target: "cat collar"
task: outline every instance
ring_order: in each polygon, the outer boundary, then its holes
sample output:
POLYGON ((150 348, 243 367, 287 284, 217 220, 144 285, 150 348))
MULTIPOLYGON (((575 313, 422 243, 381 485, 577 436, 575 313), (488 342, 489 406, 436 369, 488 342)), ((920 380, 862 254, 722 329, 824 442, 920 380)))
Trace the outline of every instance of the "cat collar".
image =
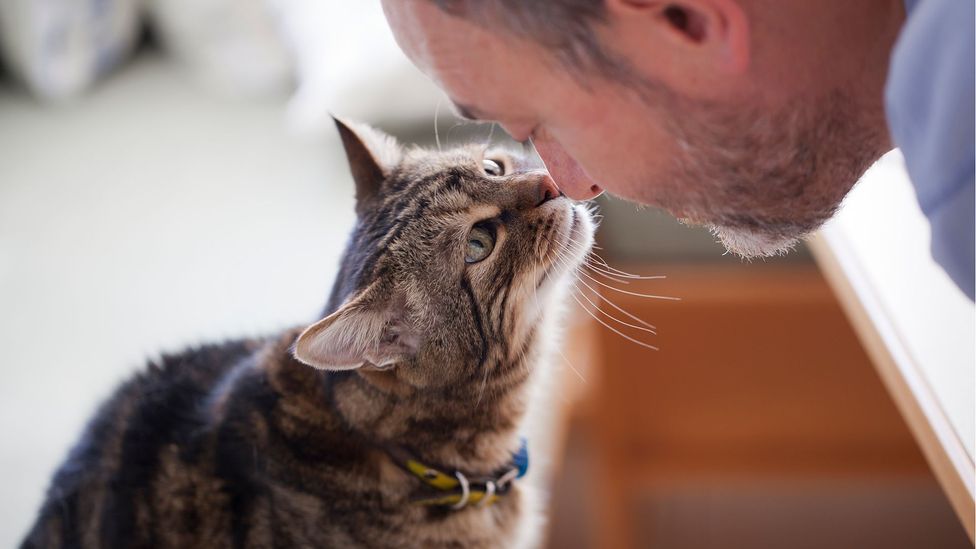
POLYGON ((429 466, 415 459, 402 449, 396 448, 387 448, 387 452, 400 467, 417 478, 426 486, 434 489, 439 493, 432 495, 421 495, 411 501, 416 504, 430 506, 446 506, 458 511, 471 503, 479 507, 493 504, 510 491, 514 481, 526 474, 528 467, 528 452, 526 439, 522 437, 520 446, 507 466, 494 475, 483 477, 469 476, 457 470, 448 473, 441 469, 429 466))

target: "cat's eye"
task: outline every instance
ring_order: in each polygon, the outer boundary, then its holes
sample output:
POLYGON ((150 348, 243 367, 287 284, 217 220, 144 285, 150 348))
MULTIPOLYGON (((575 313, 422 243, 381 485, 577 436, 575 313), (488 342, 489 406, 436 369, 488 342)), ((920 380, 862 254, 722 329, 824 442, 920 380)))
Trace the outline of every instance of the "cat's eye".
POLYGON ((494 228, 489 225, 483 224, 478 224, 473 227, 468 236, 466 244, 465 262, 471 264, 480 262, 489 256, 494 248, 496 236, 494 228))
POLYGON ((483 160, 483 169, 486 174, 493 176, 502 176, 505 172, 504 167, 502 163, 498 161, 487 158, 483 160))

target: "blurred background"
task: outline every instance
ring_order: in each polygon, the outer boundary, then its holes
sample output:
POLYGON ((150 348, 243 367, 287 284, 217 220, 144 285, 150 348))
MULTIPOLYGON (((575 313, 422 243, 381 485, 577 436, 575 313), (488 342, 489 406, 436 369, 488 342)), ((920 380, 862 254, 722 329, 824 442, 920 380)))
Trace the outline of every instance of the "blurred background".
MULTIPOLYGON (((298 0, 117 0, 48 2, 0 0, 0 441, 0 546, 14 546, 30 525, 53 472, 100 401, 149 358, 206 341, 267 333, 314 320, 326 298, 353 215, 352 185, 329 112, 368 122, 407 141, 429 145, 505 139, 487 126, 461 126, 438 91, 408 64, 391 40, 377 3, 298 0)), ((775 260, 747 264, 728 256, 707 232, 682 226, 665 214, 601 197, 600 256, 617 269, 664 279, 582 279, 566 324, 567 337, 531 423, 535 481, 547 491, 547 547, 753 547, 953 548, 971 544, 832 293, 806 249, 775 260), (607 329, 606 300, 657 326, 657 335, 616 327, 659 350, 648 350, 607 329), (599 285, 600 281, 632 292, 682 298, 676 301, 641 298, 599 285)))

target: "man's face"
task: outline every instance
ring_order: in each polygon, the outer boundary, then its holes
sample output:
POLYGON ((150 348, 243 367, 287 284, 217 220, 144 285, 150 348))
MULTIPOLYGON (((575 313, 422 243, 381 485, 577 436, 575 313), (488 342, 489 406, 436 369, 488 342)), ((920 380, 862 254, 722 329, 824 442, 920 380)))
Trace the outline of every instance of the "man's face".
POLYGON ((595 197, 605 189, 622 198, 663 208, 689 223, 709 225, 732 251, 748 256, 778 253, 827 219, 868 164, 879 156, 878 137, 860 128, 873 126, 858 123, 853 98, 840 87, 775 107, 767 105, 761 94, 730 93, 731 97, 699 95, 692 97, 652 83, 642 87, 564 65, 537 43, 446 14, 427 1, 384 0, 384 10, 398 42, 408 56, 447 93, 463 116, 496 121, 516 140, 531 139, 559 187, 571 198, 582 200, 595 197))

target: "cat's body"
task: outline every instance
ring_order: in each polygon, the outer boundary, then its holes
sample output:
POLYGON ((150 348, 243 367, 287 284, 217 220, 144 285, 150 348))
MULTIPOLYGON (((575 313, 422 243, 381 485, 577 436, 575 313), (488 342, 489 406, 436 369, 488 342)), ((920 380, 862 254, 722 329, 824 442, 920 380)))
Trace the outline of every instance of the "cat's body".
POLYGON ((416 501, 438 491, 405 469, 396 454, 405 452, 416 461, 470 478, 494 479, 511 465, 528 402, 531 375, 545 337, 538 329, 553 289, 588 249, 592 228, 583 210, 550 200, 548 183, 516 181, 486 191, 506 196, 479 197, 484 182, 451 164, 465 162, 464 155, 430 166, 398 149, 393 163, 388 142, 365 129, 355 132, 339 124, 357 182, 360 221, 350 243, 325 319, 302 331, 295 329, 266 340, 226 343, 167 357, 121 387, 91 422, 81 442, 55 476, 47 500, 23 547, 512 547, 525 542, 530 526, 526 492, 518 481, 490 486, 502 493, 487 505, 428 505, 416 501), (462 255, 453 247, 460 215, 462 255), (486 218, 505 224, 488 231, 486 218))
MULTIPOLYGON (((299 332, 287 333, 277 340, 228 343, 168 357, 122 387, 91 424, 88 435, 60 471, 40 522, 28 546, 137 547, 444 547, 513 546, 522 504, 518 487, 481 513, 457 512, 411 504, 410 499, 420 486, 416 479, 403 473, 372 441, 347 429, 333 407, 338 392, 342 402, 362 398, 375 402, 377 416, 392 404, 358 381, 356 373, 317 371, 295 360, 289 350, 299 332), (488 533, 480 539, 471 539, 474 532, 488 533)), ((485 426, 463 425, 418 416, 404 431, 404 440, 453 442, 451 429, 464 428, 473 435, 485 426)), ((503 443, 488 461, 473 451, 466 459, 492 471, 506 464, 516 439, 503 443)), ((425 456, 428 463, 445 463, 433 452, 425 456)), ((404 414, 415 407, 398 403, 404 414)), ((459 439, 457 448, 472 448, 459 439)))

